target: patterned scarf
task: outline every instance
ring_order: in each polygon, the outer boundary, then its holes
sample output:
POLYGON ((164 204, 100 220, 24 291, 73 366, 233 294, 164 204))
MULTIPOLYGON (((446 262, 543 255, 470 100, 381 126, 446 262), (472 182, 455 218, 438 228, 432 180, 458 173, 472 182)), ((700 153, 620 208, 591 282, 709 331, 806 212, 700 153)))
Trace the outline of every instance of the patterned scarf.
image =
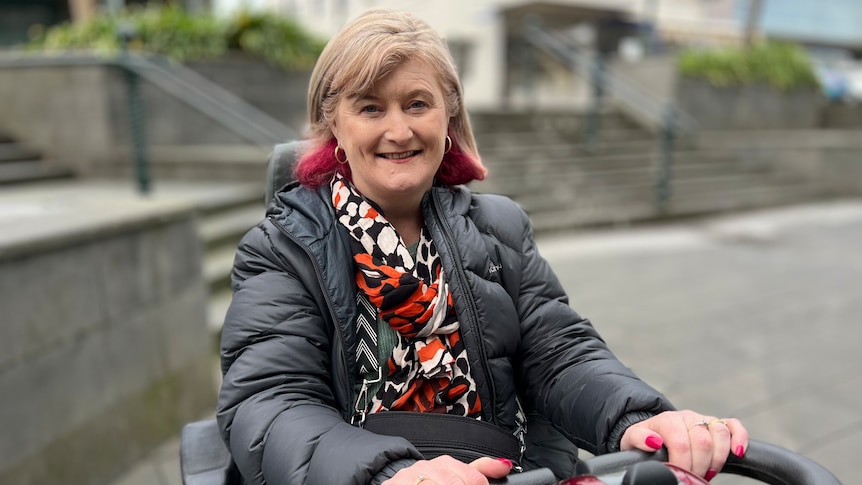
MULTIPOLYGON (((339 173, 332 179, 332 197, 338 220, 351 234, 351 246, 357 268, 356 281, 361 294, 379 311, 379 316, 397 332, 398 340, 387 363, 387 379, 371 400, 369 412, 392 410, 446 413, 478 418, 481 408, 476 385, 470 374, 469 364, 440 259, 433 241, 428 238, 426 230, 422 229, 415 262, 395 229, 372 203, 361 196, 339 173)), ((358 363, 362 352, 357 352, 358 363)))

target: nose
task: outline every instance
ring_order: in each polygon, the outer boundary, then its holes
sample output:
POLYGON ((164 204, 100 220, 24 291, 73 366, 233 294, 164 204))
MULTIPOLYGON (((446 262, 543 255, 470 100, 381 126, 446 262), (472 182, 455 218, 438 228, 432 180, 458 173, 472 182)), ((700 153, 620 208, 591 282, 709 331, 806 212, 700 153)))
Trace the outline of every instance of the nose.
POLYGON ((413 134, 408 116, 400 110, 391 110, 387 113, 386 120, 386 129, 384 135, 387 141, 399 144, 403 144, 411 139, 413 134))

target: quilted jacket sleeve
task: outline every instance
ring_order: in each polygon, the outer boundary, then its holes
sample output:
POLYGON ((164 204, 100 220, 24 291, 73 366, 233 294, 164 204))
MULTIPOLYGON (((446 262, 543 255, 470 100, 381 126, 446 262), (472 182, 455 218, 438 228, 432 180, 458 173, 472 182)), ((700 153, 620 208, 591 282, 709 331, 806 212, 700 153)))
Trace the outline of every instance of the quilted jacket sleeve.
POLYGON ((232 278, 234 293, 223 330, 221 346, 222 369, 224 377, 217 404, 217 417, 222 434, 237 465, 249 484, 316 483, 369 483, 380 473, 394 473, 393 462, 405 467, 421 456, 405 439, 375 435, 345 422, 334 398, 332 368, 334 332, 324 315, 315 275, 308 256, 269 222, 264 222, 245 236, 237 251, 232 278))
POLYGON ((522 327, 521 358, 519 373, 520 386, 526 396, 533 399, 531 406, 543 415, 580 447, 594 453, 602 453, 613 449, 616 443, 609 443, 609 436, 621 419, 629 420, 634 416, 646 417, 673 408, 672 404, 661 394, 639 379, 614 356, 591 323, 571 308, 562 286, 546 260, 538 252, 527 216, 519 209, 521 226, 519 235, 521 260, 517 306, 522 327))

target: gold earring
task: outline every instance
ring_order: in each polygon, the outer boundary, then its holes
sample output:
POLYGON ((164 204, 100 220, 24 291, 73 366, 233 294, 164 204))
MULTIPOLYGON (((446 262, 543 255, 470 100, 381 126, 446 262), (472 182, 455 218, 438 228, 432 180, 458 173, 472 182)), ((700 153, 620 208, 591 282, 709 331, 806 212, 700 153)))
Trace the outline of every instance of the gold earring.
POLYGON ((447 134, 445 141, 446 148, 445 149, 444 154, 446 154, 452 149, 453 143, 450 137, 447 134))
POLYGON ((338 144, 335 148, 334 153, 335 160, 340 164, 344 164, 347 163, 346 151, 344 151, 338 144), (343 160, 338 157, 339 148, 340 150, 344 152, 345 156, 343 160))

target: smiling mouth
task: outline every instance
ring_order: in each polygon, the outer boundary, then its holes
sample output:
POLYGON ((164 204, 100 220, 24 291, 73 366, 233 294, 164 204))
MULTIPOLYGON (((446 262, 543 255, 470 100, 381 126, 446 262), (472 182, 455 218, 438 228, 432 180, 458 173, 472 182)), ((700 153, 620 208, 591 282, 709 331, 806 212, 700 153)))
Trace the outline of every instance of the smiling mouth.
POLYGON ((400 160, 412 157, 421 153, 421 150, 412 150, 414 151, 409 151, 397 153, 381 153, 377 155, 381 157, 392 160, 400 160))

